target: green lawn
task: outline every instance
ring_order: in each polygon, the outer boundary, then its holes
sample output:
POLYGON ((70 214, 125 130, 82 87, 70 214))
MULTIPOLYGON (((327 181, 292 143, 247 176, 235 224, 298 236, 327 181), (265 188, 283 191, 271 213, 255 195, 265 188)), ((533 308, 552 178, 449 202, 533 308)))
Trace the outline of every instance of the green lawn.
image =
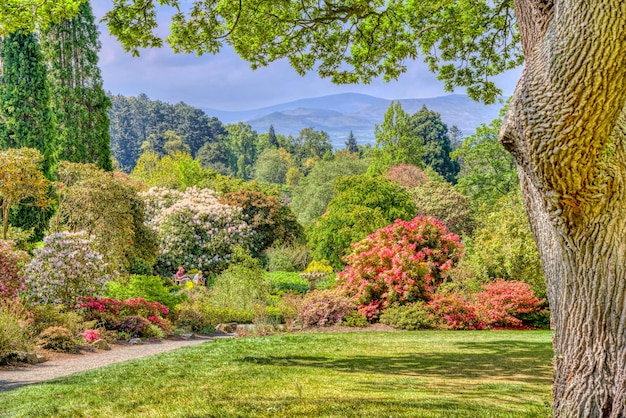
POLYGON ((476 331, 456 332, 425 331, 421 332, 372 332, 288 334, 266 337, 220 340, 81 374, 0 394, 0 416, 5 417, 501 417, 547 417, 550 413, 548 405, 551 389, 551 335, 549 331, 476 331))

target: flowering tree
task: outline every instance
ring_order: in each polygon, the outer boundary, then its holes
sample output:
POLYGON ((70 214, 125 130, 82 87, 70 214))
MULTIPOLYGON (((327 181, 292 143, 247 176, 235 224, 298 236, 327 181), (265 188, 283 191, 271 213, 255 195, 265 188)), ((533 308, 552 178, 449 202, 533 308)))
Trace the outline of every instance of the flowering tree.
POLYGON ((20 291, 24 290, 25 287, 21 273, 22 265, 28 261, 28 255, 23 251, 17 250, 13 248, 10 242, 0 240, 0 300, 5 299, 12 299, 16 297, 20 291))
POLYGON ((251 248, 254 231, 244 220, 241 208, 220 203, 212 190, 206 189, 198 189, 194 187, 182 192, 166 189, 153 188, 142 195, 146 200, 146 211, 149 223, 159 234, 161 248, 157 263, 160 270, 171 273, 181 266, 187 269, 197 269, 211 273, 217 273, 225 269, 235 246, 251 248))
POLYGON ((103 256, 92 249, 92 240, 83 232, 72 233, 60 232, 44 238, 44 247, 36 251, 34 257, 25 268, 25 296, 31 303, 40 304, 61 304, 71 309, 79 306, 79 297, 84 296, 99 295, 104 289, 105 284, 112 278, 107 265, 103 260, 103 256))
POLYGON ((372 320, 384 309, 394 303, 402 304, 420 300, 427 300, 437 287, 445 278, 448 272, 461 257, 463 247, 457 235, 448 233, 445 226, 434 218, 417 217, 410 221, 397 220, 392 224, 378 230, 364 239, 352 245, 352 253, 346 257, 347 267, 339 273, 338 278, 345 290, 356 297, 360 304, 359 309, 372 320))

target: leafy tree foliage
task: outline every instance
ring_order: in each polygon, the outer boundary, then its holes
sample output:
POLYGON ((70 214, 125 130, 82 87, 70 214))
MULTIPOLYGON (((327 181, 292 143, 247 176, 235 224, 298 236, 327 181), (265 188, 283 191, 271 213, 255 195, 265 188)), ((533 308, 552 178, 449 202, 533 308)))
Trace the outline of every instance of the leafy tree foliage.
POLYGON ((187 144, 183 142, 182 138, 173 131, 169 130, 163 133, 163 137, 166 138, 166 142, 163 144, 163 148, 168 155, 173 155, 179 153, 191 154, 191 148, 187 144))
POLYGON ((259 156, 254 167, 254 177, 256 180, 266 182, 278 184, 286 184, 286 176, 289 169, 294 166, 294 162, 292 156, 282 148, 278 149, 274 148, 267 148, 259 156))
MULTIPOLYGON (((322 4, 308 1, 279 4, 271 0, 233 2, 224 0, 207 3, 196 2, 187 13, 181 10, 173 17, 168 41, 176 52, 216 53, 226 41, 255 68, 286 57, 299 74, 315 69, 323 77, 329 77, 336 83, 367 83, 379 75, 388 80, 396 78, 406 70, 405 62, 422 54, 432 71, 438 71, 448 90, 455 86, 466 86, 470 97, 492 99, 499 91, 488 77, 519 65, 522 61, 518 33, 513 29, 512 2, 444 2, 429 0, 416 5, 410 2, 369 2, 354 1, 322 4), (466 22, 481 22, 478 26, 466 22)), ((161 47, 163 42, 154 29, 157 25, 157 13, 153 2, 142 4, 141 10, 133 3, 118 2, 105 17, 110 33, 118 38, 126 50, 138 53, 139 48, 151 46, 161 47)))
POLYGON ((250 125, 240 122, 236 124, 230 124, 226 126, 228 134, 226 139, 234 159, 235 165, 231 167, 237 177, 247 180, 251 179, 253 175, 253 166, 257 158, 257 150, 256 146, 258 141, 257 132, 253 130, 250 125))
POLYGON ((451 156, 461 162, 461 170, 458 177, 457 187, 462 193, 468 196, 478 205, 493 206, 498 199, 509 194, 518 187, 517 167, 513 158, 497 140, 501 125, 501 119, 496 119, 488 126, 483 124, 479 126, 474 134, 465 138, 460 148, 453 152, 451 156))
POLYGON ((270 125, 268 133, 268 144, 272 147, 277 149, 280 145, 274 129, 273 125, 270 125))
POLYGON ((46 64, 36 37, 33 33, 18 31, 2 40, 0 54, 0 61, 2 65, 2 76, 0 84, 0 139, 0 149, 28 147, 39 150, 43 157, 43 171, 50 179, 53 173, 57 155, 54 116, 50 106, 50 92, 47 76, 46 64))
POLYGON ((287 172, 285 178, 285 182, 287 186, 292 187, 298 186, 300 183, 300 181, 304 176, 301 171, 297 168, 293 166, 287 170, 287 172))
POLYGON ((109 124, 108 110, 111 104, 103 89, 103 82, 98 65, 98 53, 100 49, 99 34, 89 2, 83 2, 77 16, 49 26, 42 34, 43 48, 49 67, 49 77, 51 89, 52 107, 55 114, 58 130, 59 160, 65 160, 74 162, 93 163, 107 170, 111 170, 109 124))
POLYGON ((139 196, 139 187, 124 174, 106 172, 92 164, 62 162, 59 171, 59 179, 63 184, 58 193, 58 209, 50 222, 50 229, 54 232, 66 231, 73 232, 85 231, 93 240, 92 247, 103 255, 110 267, 119 270, 127 269, 138 262, 150 265, 155 262, 158 246, 156 234, 145 226, 145 204, 139 196))
POLYGON ((422 216, 427 216, 435 218, 443 222, 450 231, 459 235, 470 235, 475 225, 471 201, 467 196, 461 194, 449 183, 429 168, 429 174, 418 167, 404 164, 386 170, 385 177, 402 187, 410 193, 417 208, 417 213, 422 216))
POLYGON ((411 119, 410 115, 403 110, 400 102, 392 102, 384 116, 383 123, 375 126, 376 147, 374 150, 372 165, 370 170, 377 173, 383 172, 388 168, 403 163, 418 166, 422 165, 423 142, 412 134, 411 119))
POLYGON ((429 167, 442 176, 449 182, 454 183, 459 170, 459 163, 450 159, 451 146, 450 139, 448 135, 448 128, 442 121, 439 113, 428 110, 424 105, 419 111, 410 116, 410 122, 412 135, 423 143, 423 151, 422 158, 423 164, 429 167))
POLYGON ((40 166, 43 160, 41 153, 35 149, 27 148, 13 148, 0 152, 0 208, 2 216, 2 227, 3 239, 7 240, 7 234, 10 209, 28 200, 30 205, 42 208, 50 206, 52 202, 48 195, 51 184, 44 176, 40 170, 40 166))
POLYGON ((474 275, 484 282, 499 278, 507 280, 518 280, 528 283, 539 298, 544 298, 546 294, 546 287, 536 242, 532 234, 519 190, 515 190, 497 201, 493 212, 483 215, 479 220, 479 225, 468 244, 468 250, 465 262, 469 265, 474 275))
POLYGON ((297 161, 303 166, 305 166, 307 160, 311 160, 318 161, 322 159, 327 152, 332 152, 332 145, 329 137, 327 133, 323 131, 317 131, 312 128, 303 128, 298 135, 292 142, 292 153, 297 161))
POLYGON ((285 206, 277 196, 269 196, 259 191, 241 190, 227 193, 219 199, 220 203, 242 208, 244 219, 252 228, 255 233, 253 237, 253 255, 258 256, 262 251, 275 244, 280 245, 287 245, 302 239, 304 231, 297 221, 291 209, 285 206))
POLYGON ((333 186, 337 178, 357 175, 365 173, 369 164, 368 161, 360 160, 358 156, 347 154, 349 155, 341 155, 332 161, 322 161, 313 167, 310 173, 305 177, 299 180, 298 184, 293 188, 291 206, 299 222, 303 225, 307 226, 324 213, 329 202, 336 194, 333 186))
POLYGON ((233 175, 234 173, 231 168, 232 166, 233 156, 229 148, 224 144, 216 142, 206 142, 200 149, 197 154, 197 159, 203 168, 207 169, 208 168, 214 170, 222 175, 233 175))
POLYGON ((416 209, 409 194, 382 176, 361 175, 339 178, 334 185, 336 196, 330 201, 324 215, 315 222, 309 229, 308 237, 314 258, 318 260, 328 260, 335 269, 340 270, 344 265, 342 259, 348 252, 351 244, 360 240, 376 230, 395 221, 396 219, 409 220, 415 216, 416 209))
POLYGON ((209 169, 203 169, 198 160, 193 160, 189 154, 180 152, 176 152, 172 155, 166 155, 161 158, 157 153, 149 151, 142 154, 131 174, 132 177, 151 187, 163 187, 184 190, 188 187, 205 185, 210 179, 216 178, 217 173, 209 169))
POLYGON ((41 2, 37 0, 6 0, 0 6, 0 21, 3 23, 0 26, 0 37, 4 37, 21 30, 28 32, 39 27, 44 28, 50 24, 59 22, 63 19, 71 18, 78 13, 83 0, 61 0, 53 2, 41 2))
POLYGON ((462 144, 464 135, 463 134, 461 130, 455 125, 454 125, 449 128, 448 133, 449 140, 451 149, 453 151, 459 148, 462 144))

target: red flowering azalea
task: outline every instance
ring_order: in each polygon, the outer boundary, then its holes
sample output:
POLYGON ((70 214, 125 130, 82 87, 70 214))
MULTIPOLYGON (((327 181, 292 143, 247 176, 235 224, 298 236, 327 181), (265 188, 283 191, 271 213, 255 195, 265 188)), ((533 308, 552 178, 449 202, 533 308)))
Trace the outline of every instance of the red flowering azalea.
POLYGON ((463 247, 457 235, 447 232, 446 227, 437 219, 426 217, 417 217, 410 221, 396 220, 393 224, 378 230, 363 240, 352 245, 352 253, 345 258, 347 265, 344 271, 339 273, 339 279, 342 283, 344 290, 358 299, 360 305, 359 309, 370 319, 376 318, 380 312, 393 303, 402 304, 419 300, 428 300, 436 288, 445 278, 448 272, 461 257, 463 247))

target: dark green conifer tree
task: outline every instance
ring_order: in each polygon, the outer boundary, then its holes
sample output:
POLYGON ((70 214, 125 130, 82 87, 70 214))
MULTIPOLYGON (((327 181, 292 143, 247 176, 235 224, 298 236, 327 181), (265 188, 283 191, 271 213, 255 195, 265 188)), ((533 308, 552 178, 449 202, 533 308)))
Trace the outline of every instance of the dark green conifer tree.
POLYGON ((55 126, 53 113, 50 107, 50 92, 48 84, 46 66, 38 41, 34 34, 21 31, 17 31, 4 39, 0 51, 0 61, 2 65, 0 84, 0 149, 28 147, 34 148, 40 151, 44 157, 43 170, 47 176, 51 177, 56 164, 55 126))
POLYGON ((50 68, 49 73, 52 92, 52 107, 56 115, 59 132, 59 159, 74 162, 93 163, 106 170, 112 170, 110 154, 109 119, 108 113, 111 103, 103 90, 101 73, 98 67, 98 53, 100 49, 99 34, 89 2, 81 4, 79 14, 74 18, 49 26, 42 35, 42 45, 50 68))
POLYGON ((448 181, 454 183, 456 182, 456 176, 460 170, 458 162, 451 159, 450 154, 452 150, 447 126, 442 121, 439 113, 432 111, 423 106, 419 111, 410 116, 410 127, 412 135, 422 141, 423 145, 423 154, 422 159, 425 165, 430 167, 448 181))
POLYGON ((273 125, 270 125, 268 135, 268 141, 270 145, 274 148, 278 148, 280 147, 273 125))
POLYGON ((346 151, 347 149, 349 153, 356 153, 359 151, 357 142, 352 131, 351 130, 348 139, 345 143, 346 147, 346 151))

